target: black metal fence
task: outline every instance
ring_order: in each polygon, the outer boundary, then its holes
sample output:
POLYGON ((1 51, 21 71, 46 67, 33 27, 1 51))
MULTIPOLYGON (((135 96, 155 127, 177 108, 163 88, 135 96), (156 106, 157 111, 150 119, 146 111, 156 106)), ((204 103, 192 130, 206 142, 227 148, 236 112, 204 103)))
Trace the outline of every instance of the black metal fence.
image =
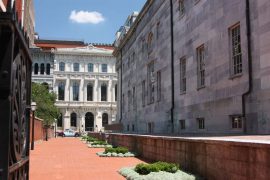
POLYGON ((25 33, 17 17, 16 5, 17 1, 8 0, 7 11, 5 12, 0 12, 0 180, 25 180, 29 179, 29 134, 30 112, 31 79, 31 70, 32 64, 28 46, 29 42, 25 33))

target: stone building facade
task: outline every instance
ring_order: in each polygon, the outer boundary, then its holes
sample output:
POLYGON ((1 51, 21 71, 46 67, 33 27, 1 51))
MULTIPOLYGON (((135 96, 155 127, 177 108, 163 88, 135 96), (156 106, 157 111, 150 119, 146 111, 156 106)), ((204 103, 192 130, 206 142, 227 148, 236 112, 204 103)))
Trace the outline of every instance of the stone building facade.
POLYGON ((269 79, 270 64, 268 60, 270 56, 269 36, 270 30, 270 2, 266 0, 257 1, 229 0, 214 1, 210 0, 172 0, 168 1, 156 0, 148 0, 123 40, 116 47, 114 54, 117 58, 117 69, 119 77, 119 94, 118 121, 123 122, 126 132, 143 133, 205 134, 242 134, 246 133, 255 134, 265 134, 270 133, 270 83, 269 79))
POLYGON ((57 123, 58 130, 71 129, 78 131, 98 131, 103 130, 105 125, 110 124, 116 119, 117 74, 115 70, 115 59, 112 54, 114 48, 110 45, 87 45, 76 47, 77 42, 70 43, 66 42, 58 42, 51 41, 47 44, 44 42, 39 45, 43 48, 35 48, 32 50, 33 58, 33 73, 32 80, 35 82, 48 85, 49 89, 56 93, 57 97, 56 106, 59 108, 61 115, 57 123), (50 50, 51 47, 55 47, 50 50))

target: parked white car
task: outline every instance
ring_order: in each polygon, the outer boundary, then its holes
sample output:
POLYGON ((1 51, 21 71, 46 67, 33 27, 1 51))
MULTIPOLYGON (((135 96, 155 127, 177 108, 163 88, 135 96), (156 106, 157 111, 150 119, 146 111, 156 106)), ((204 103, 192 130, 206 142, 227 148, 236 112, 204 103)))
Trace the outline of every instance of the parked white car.
POLYGON ((58 133, 59 136, 66 137, 79 137, 80 136, 79 132, 77 132, 71 129, 66 129, 62 132, 58 133))

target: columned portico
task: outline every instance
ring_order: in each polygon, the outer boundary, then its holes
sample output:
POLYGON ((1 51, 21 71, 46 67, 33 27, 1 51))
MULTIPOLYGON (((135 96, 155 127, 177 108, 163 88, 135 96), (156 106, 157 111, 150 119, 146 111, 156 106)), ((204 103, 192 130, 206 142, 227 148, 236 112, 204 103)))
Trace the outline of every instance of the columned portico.
POLYGON ((98 131, 103 130, 102 117, 107 117, 109 124, 113 122, 116 112, 116 104, 114 96, 114 86, 117 82, 117 75, 114 68, 115 59, 112 55, 112 50, 101 49, 93 47, 85 47, 83 48, 79 48, 57 49, 55 52, 54 61, 56 69, 54 69, 54 91, 57 95, 56 105, 64 115, 62 121, 63 127, 58 127, 58 130, 62 130, 70 128, 80 131, 98 131), (61 95, 59 91, 60 82, 65 83, 64 94, 64 99, 61 99, 61 95), (74 126, 74 117, 71 117, 72 113, 76 113, 76 126, 74 126), (93 64, 92 68, 89 69, 89 64, 93 64), (60 69, 61 65, 63 69, 60 69))

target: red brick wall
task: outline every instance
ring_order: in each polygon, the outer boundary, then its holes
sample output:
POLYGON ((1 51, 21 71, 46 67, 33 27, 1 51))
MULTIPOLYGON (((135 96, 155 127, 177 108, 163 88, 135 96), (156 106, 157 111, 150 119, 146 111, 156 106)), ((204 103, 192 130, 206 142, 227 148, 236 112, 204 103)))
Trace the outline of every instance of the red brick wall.
MULTIPOLYGON (((45 140, 46 138, 46 129, 43 125, 43 120, 39 119, 40 118, 35 118, 34 133, 34 140, 36 141, 45 140)), ((48 128, 47 133, 48 131, 48 139, 53 138, 54 136, 54 127, 50 127, 52 128, 48 128)), ((30 143, 32 140, 32 116, 30 119, 30 143)))
MULTIPOLYGON (((180 164, 180 167, 186 170, 202 176, 210 180, 226 180, 230 179, 239 180, 268 180, 270 176, 270 144, 249 143, 243 142, 235 142, 211 140, 194 140, 182 138, 162 137, 158 137, 142 135, 109 134, 109 142, 117 146, 126 146, 132 151, 139 153, 141 157, 149 160, 150 161, 163 161, 172 162, 180 164)), ((97 133, 91 133, 89 134, 104 140, 105 136, 97 133)))

